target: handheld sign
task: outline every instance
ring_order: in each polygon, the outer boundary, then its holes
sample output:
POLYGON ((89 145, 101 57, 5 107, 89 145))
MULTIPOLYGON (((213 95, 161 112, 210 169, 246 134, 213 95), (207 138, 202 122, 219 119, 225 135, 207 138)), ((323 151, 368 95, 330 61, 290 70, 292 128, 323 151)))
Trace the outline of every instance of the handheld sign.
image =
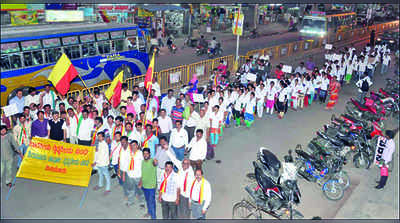
POLYGON ((253 81, 251 82, 256 81, 257 77, 257 75, 251 73, 247 73, 247 77, 246 75, 247 80, 251 81, 253 81))
POLYGON ((330 50, 332 49, 332 44, 326 44, 325 47, 325 49, 330 50))
POLYGON ((283 65, 282 71, 285 73, 291 73, 292 71, 292 66, 287 65, 283 65))
POLYGON ((17 105, 15 104, 10 104, 10 105, 3 107, 3 110, 6 117, 9 117, 15 114, 19 113, 18 110, 17 105))
POLYGON ((193 94, 193 101, 196 103, 203 103, 204 102, 204 98, 202 94, 193 94))

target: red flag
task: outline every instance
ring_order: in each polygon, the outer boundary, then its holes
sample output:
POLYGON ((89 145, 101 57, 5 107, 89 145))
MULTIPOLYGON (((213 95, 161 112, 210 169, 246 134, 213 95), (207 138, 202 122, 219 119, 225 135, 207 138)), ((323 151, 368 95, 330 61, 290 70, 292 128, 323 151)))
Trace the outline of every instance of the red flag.
POLYGON ((146 90, 149 92, 151 91, 153 78, 154 68, 154 63, 155 51, 154 53, 149 66, 145 77, 145 82, 144 82, 146 90))

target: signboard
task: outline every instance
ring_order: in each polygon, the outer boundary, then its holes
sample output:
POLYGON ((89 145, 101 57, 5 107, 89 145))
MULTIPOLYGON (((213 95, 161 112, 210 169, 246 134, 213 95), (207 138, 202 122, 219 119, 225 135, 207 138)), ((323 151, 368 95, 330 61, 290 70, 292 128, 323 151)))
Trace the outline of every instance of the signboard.
POLYGON ((257 75, 255 74, 249 73, 248 72, 246 76, 247 80, 248 80, 252 82, 256 81, 257 77, 257 75))
POLYGON ((283 65, 282 71, 285 73, 291 73, 292 71, 292 66, 287 65, 283 65))
MULTIPOLYGON (((10 12, 11 19, 11 23, 13 26, 24 25, 38 24, 38 20, 37 13, 36 11, 17 11, 13 12, 10 12)), ((2 5, 3 7, 3 4, 2 5)))
POLYGON ((1 53, 7 54, 8 53, 18 52, 19 50, 19 48, 18 43, 14 42, 15 43, 2 43, 1 46, 1 53))
POLYGON ((34 40, 30 41, 25 41, 21 42, 21 46, 23 51, 29 50, 40 49, 41 47, 40 41, 38 40, 34 40))
POLYGON ((46 22, 79 22, 84 21, 84 12, 79 10, 46 10, 45 13, 45 18, 46 22))
POLYGON ((332 44, 325 44, 325 49, 330 50, 332 49, 332 44))
POLYGON ((234 21, 232 26, 232 30, 234 35, 238 35, 241 36, 243 32, 243 28, 244 16, 241 12, 238 18, 238 13, 236 13, 235 16, 234 21))
POLYGON ((201 76, 204 75, 205 71, 205 69, 204 65, 202 66, 200 66, 196 67, 196 74, 197 76, 201 76))
POLYGON ((204 102, 204 98, 202 94, 193 94, 193 101, 197 103, 203 103, 204 102))
POLYGON ((179 72, 171 73, 170 76, 170 82, 171 84, 178 83, 180 81, 181 71, 177 71, 179 72))
POLYGON ((17 177, 43 181, 84 187, 88 187, 92 169, 91 165, 94 159, 95 147, 92 147, 66 143, 54 140, 39 138, 34 137, 31 141, 28 148, 17 174, 17 177))
POLYGON ((11 104, 7 106, 2 107, 3 110, 6 117, 9 117, 15 114, 19 113, 18 110, 17 106, 14 102, 14 104, 11 104))

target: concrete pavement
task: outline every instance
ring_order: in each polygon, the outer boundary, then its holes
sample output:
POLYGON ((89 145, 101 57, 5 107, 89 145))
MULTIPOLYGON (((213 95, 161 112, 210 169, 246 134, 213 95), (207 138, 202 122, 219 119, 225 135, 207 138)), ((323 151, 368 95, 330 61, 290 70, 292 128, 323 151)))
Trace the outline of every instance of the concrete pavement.
MULTIPOLYGON (((353 86, 345 86, 340 94, 339 102, 333 111, 324 111, 324 105, 314 104, 309 108, 298 112, 289 111, 284 120, 279 120, 274 116, 264 115, 263 120, 257 120, 250 130, 242 129, 227 129, 216 150, 215 160, 223 161, 219 164, 214 161, 207 161, 205 165, 205 176, 211 184, 213 192, 213 200, 207 216, 209 218, 231 218, 233 204, 247 195, 243 188, 247 181, 245 177, 246 173, 253 171, 251 163, 256 157, 256 153, 260 145, 269 148, 281 159, 288 149, 293 149, 299 143, 304 145, 313 138, 316 130, 329 121, 331 114, 339 114, 343 112, 346 101, 357 93, 353 86)), ((4 201, 7 194, 6 188, 2 188, 2 198, 1 217, 12 218, 142 218, 144 212, 137 204, 128 209, 123 203, 123 193, 121 188, 115 180, 113 180, 112 193, 103 198, 102 192, 93 192, 92 187, 97 184, 97 175, 91 179, 89 190, 83 208, 79 209, 79 203, 84 190, 85 189, 63 185, 19 179, 9 201, 4 201)), ((317 215, 326 218, 396 218, 396 210, 398 210, 398 166, 398 162, 390 177, 386 188, 382 191, 374 190, 376 170, 360 170, 353 168, 351 163, 345 167, 351 178, 351 185, 344 198, 338 202, 330 201, 323 197, 321 190, 318 186, 300 179, 299 186, 302 193, 301 203, 297 209, 303 213, 307 219, 317 215), (367 202, 365 200, 366 194, 368 195, 367 202)), ((384 84, 382 79, 377 72, 373 88, 378 88, 384 84)), ((289 62, 296 67, 299 61, 294 61, 289 58, 283 58, 283 62, 289 62)), ((157 203, 157 216, 161 218, 161 209, 157 203)), ((398 159, 398 149, 394 156, 398 159)), ((397 125, 393 121, 388 124, 397 125)), ((398 148, 398 134, 396 144, 398 148)))

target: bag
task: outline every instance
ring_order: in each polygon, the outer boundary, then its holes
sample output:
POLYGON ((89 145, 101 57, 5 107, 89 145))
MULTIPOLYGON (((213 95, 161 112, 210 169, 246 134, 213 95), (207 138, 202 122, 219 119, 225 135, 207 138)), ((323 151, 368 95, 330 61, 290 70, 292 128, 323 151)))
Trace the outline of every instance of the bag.
POLYGON ((363 92, 368 92, 369 90, 369 85, 366 79, 362 82, 361 89, 363 92))
POLYGON ((211 144, 207 144, 207 148, 206 159, 209 160, 213 159, 215 155, 214 148, 211 144))

